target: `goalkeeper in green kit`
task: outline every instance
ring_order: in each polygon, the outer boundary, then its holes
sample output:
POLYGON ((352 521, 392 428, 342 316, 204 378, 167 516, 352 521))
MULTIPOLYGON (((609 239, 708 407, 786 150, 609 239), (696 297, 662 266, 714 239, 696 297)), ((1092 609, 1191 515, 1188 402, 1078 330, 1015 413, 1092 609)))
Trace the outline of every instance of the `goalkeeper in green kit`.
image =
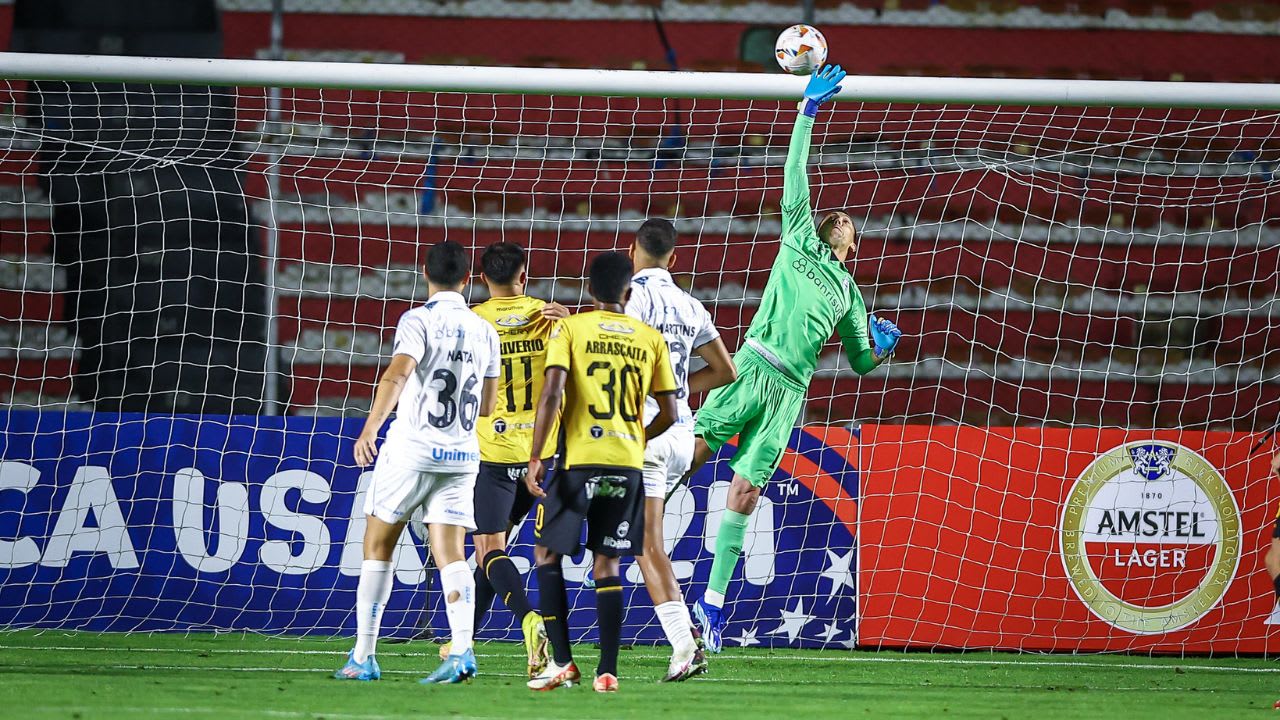
POLYGON ((781 244, 762 300, 748 330, 744 345, 734 357, 740 375, 734 382, 712 392, 696 416, 694 461, 686 479, 735 434, 739 436, 738 451, 729 464, 735 472, 716 540, 715 556, 706 592, 693 608, 709 651, 720 652, 725 618, 725 593, 740 558, 748 520, 763 487, 776 470, 804 404, 806 391, 822 348, 834 331, 838 333, 852 368, 861 375, 870 372, 890 356, 902 332, 891 322, 868 315, 861 294, 843 263, 858 249, 853 221, 844 211, 827 214, 815 228, 806 173, 812 128, 820 105, 835 96, 846 73, 838 66, 827 66, 810 77, 792 134, 784 170, 781 244))

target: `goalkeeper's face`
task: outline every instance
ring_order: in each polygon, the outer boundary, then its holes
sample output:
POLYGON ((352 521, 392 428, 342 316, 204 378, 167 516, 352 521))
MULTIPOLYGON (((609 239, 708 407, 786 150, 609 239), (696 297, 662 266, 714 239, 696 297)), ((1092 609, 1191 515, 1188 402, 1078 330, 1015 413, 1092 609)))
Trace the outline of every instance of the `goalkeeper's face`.
POLYGON ((852 218, 844 212, 837 211, 830 213, 823 218, 819 226, 819 236, 829 245, 833 252, 842 255, 856 252, 856 232, 852 218))

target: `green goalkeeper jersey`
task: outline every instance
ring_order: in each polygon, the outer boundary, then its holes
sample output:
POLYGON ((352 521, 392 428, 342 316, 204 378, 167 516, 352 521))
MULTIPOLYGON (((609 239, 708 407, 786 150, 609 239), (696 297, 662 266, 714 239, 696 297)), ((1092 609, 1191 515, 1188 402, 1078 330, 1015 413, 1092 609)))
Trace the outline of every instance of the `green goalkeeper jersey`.
POLYGON ((843 264, 819 237, 814 223, 807 180, 807 163, 814 119, 800 113, 796 120, 784 169, 781 246, 772 268, 762 301, 749 327, 746 337, 747 343, 770 363, 801 384, 807 385, 815 369, 822 348, 834 331, 838 332, 852 368, 860 374, 866 374, 878 365, 869 341, 866 309, 860 290, 843 264))

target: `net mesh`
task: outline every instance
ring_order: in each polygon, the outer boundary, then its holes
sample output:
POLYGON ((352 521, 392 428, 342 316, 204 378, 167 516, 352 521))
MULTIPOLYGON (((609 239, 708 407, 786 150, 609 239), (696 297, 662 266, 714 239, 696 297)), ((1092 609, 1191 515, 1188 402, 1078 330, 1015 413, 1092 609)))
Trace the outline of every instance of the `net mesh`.
MULTIPOLYGON (((104 629, 247 628, 266 631, 335 632, 348 628, 359 561, 359 495, 368 478, 354 470, 350 448, 401 314, 426 297, 418 265, 428 244, 450 238, 476 250, 503 239, 529 248, 530 294, 580 309, 587 301, 582 275, 592 252, 629 247, 633 231, 648 216, 674 218, 681 236, 674 275, 710 308, 730 350, 739 348, 771 270, 780 231, 781 170, 795 110, 789 102, 115 85, 4 82, 0 142, 0 393, 10 431, 4 458, 6 528, 0 560, 6 623, 104 629), (53 435, 66 470, 41 480, 30 468, 53 435)), ((840 507, 798 490, 824 475, 856 488, 849 429, 865 424, 1265 431, 1280 405, 1277 283, 1280 278, 1279 113, 1259 111, 842 104, 819 118, 809 172, 816 212, 847 210, 861 231, 851 271, 872 311, 894 320, 907 334, 893 362, 865 378, 851 372, 833 338, 809 394, 789 480, 768 492, 748 539, 741 594, 754 602, 735 612, 729 643, 851 644, 856 639, 851 527, 840 507), (849 467, 803 466, 809 441, 845 449, 849 467)), ((667 533, 681 581, 704 582, 729 472, 722 459, 672 500, 667 533)), ((390 631, 414 627, 436 600, 420 591, 426 561, 406 536, 390 631)), ((656 637, 656 623, 637 591, 627 626, 635 637, 656 637)), ((588 579, 581 557, 567 574, 572 583, 588 579)), ((512 557, 530 557, 526 527, 512 557)), ((512 627, 501 611, 488 631, 512 627)), ((469 300, 485 299, 483 285, 471 285, 469 300)))

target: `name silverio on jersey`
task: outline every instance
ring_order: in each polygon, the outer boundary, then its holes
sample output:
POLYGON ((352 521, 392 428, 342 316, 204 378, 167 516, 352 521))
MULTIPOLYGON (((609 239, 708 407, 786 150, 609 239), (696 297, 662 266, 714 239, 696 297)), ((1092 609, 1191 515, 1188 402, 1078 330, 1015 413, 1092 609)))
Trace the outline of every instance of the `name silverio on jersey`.
POLYGON ((544 349, 543 339, 538 339, 518 340, 504 341, 500 343, 500 354, 505 355, 535 353, 540 352, 544 349))

